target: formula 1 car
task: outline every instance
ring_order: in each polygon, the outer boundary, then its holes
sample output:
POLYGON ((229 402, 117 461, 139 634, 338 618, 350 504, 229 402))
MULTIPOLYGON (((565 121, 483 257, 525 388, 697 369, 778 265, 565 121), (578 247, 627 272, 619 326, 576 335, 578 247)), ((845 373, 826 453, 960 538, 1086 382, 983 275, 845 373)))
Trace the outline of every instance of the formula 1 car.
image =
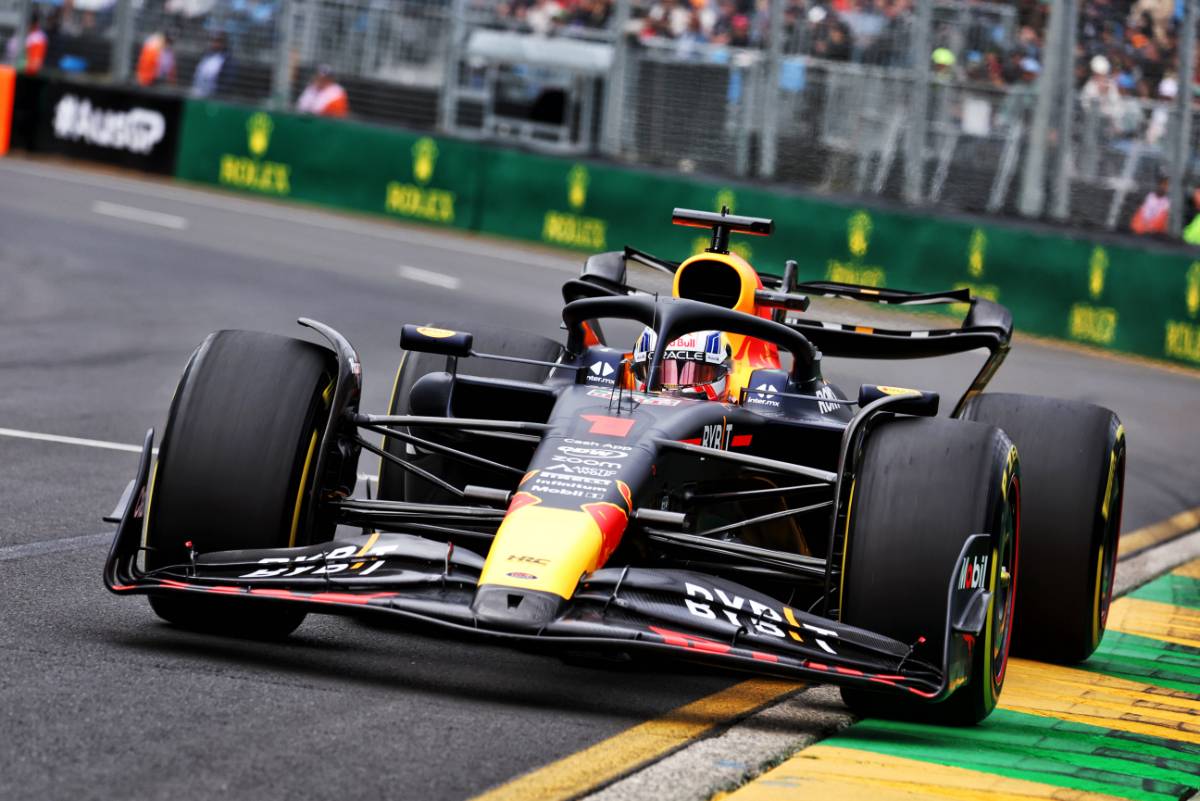
POLYGON ((710 247, 678 264, 632 248, 593 256, 563 288, 565 343, 510 331, 460 331, 434 324, 403 326, 400 363, 388 415, 360 412, 361 365, 349 341, 324 323, 300 319, 329 345, 261 333, 219 330, 199 345, 183 372, 156 461, 149 431, 137 473, 110 519, 119 523, 103 575, 110 591, 147 595, 156 614, 176 625, 247 636, 286 636, 311 612, 385 615, 470 636, 572 654, 662 652, 727 668, 838 685, 856 711, 969 725, 986 717, 998 702, 1010 650, 1056 662, 1084 660, 1100 642, 1113 584, 1125 462, 1124 431, 1114 413, 1085 403, 981 392, 1008 352, 1013 324, 1007 309, 962 290, 920 293, 820 281, 797 284, 795 261, 778 277, 761 276, 728 246, 731 233, 769 235, 770 219, 676 209, 674 223, 712 229, 710 247), (936 392, 864 384, 853 399, 821 376, 821 356, 917 358, 987 349, 988 359, 949 418, 939 416, 936 392), (907 331, 816 321, 804 315, 812 295, 891 305, 969 303, 962 327, 907 331), (663 377, 669 343, 701 329, 725 332, 733 362, 722 397, 702 400, 668 391, 663 377), (635 380, 627 342, 609 342, 603 329, 623 323, 644 325, 654 336, 635 380), (382 458, 377 498, 353 496, 363 449, 382 458), (640 292, 627 282, 633 264, 672 280, 671 297, 640 292))

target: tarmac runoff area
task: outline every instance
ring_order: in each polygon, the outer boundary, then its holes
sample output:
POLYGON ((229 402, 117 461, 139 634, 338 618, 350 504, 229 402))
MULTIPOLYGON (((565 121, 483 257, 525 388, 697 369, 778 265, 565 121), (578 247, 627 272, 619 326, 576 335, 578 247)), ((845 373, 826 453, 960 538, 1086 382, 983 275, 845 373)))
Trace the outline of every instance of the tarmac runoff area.
MULTIPOLYGON (((657 663, 622 672, 414 632, 371 629, 341 618, 315 615, 284 643, 257 643, 190 634, 157 622, 145 604, 105 593, 98 574, 111 533, 100 525, 131 475, 143 431, 161 425, 180 371, 195 345, 211 330, 230 326, 303 336, 294 319, 304 314, 336 325, 358 346, 364 362, 364 409, 386 409, 402 322, 467 321, 559 335, 560 284, 578 270, 579 256, 32 161, 0 160, 0 617, 0 732, 13 733, 0 747, 0 799, 167 798, 415 798, 432 801, 472 798, 710 798, 714 791, 757 792, 744 778, 836 746, 881 761, 862 741, 916 742, 917 734, 850 723, 835 691, 657 663)), ((1197 556, 1200 522, 1200 374, 1019 339, 992 388, 1089 400, 1117 409, 1130 435, 1120 581, 1123 588, 1139 587, 1197 556)), ((1195 647, 1162 638, 1197 640, 1195 618, 1177 612, 1169 630, 1148 614, 1164 601, 1133 594, 1138 607, 1115 617, 1102 665, 1090 661, 1078 673, 1111 677, 1098 687, 1067 677, 1079 722, 1030 702, 1002 712, 969 735, 983 737, 1007 715, 1022 715, 1056 733, 1091 724, 1108 738, 1081 770, 1067 740, 1054 770, 1035 775, 1029 755, 956 732, 922 732, 922 749, 883 756, 917 762, 920 778, 933 780, 934 761, 968 772, 976 785, 918 788, 911 797, 986 797, 997 777, 1049 784, 1064 798, 1081 796, 1063 776, 1138 775, 1135 765, 1196 773, 1195 745, 1173 729, 1164 740, 1185 742, 1191 752, 1136 750, 1165 732, 1125 732, 1116 723, 1170 712, 1173 694, 1199 674, 1195 647), (1025 765, 1016 777, 986 763, 985 758, 1025 765), (937 756, 946 736, 959 751, 937 756), (1111 679, 1155 690, 1141 695, 1111 679)), ((923 387, 953 398, 979 364, 970 355, 922 362, 826 362, 831 379, 852 391, 862 381, 923 387)), ((1041 755, 1055 754, 1044 728, 1027 731, 1041 755)), ((1131 787, 1111 779, 1099 793, 1120 797, 1131 787)), ((854 792, 876 798, 885 791, 867 782, 854 792)), ((865 762, 850 773, 866 782, 872 768, 865 762)), ((1022 698, 1012 677, 1005 704, 1022 698)), ((837 798, 840 791, 816 790, 812 797, 837 798)), ((774 798, 787 788, 762 786, 774 798)))

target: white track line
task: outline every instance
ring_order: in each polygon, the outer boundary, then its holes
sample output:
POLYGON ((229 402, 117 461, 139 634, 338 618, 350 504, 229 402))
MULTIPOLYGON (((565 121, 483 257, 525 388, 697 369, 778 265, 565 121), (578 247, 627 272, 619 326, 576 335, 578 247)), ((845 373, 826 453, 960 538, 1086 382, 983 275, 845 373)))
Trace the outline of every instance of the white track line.
POLYGON ((162 184, 107 175, 101 178, 76 170, 49 167, 32 162, 5 159, 0 170, 100 189, 121 191, 214 209, 228 213, 243 213, 308 227, 374 237, 396 242, 467 255, 484 257, 522 266, 537 266, 575 273, 579 270, 579 259, 565 254, 561 257, 517 247, 508 248, 482 239, 476 242, 456 231, 429 233, 384 222, 362 221, 307 209, 301 204, 286 206, 240 198, 233 194, 175 184, 162 184))
POLYGON ((92 205, 92 210, 95 214, 176 230, 187 230, 189 221, 184 217, 103 201, 95 201, 92 205))
POLYGON ((450 290, 457 290, 463 282, 458 277, 411 266, 403 265, 397 268, 397 275, 403 279, 426 284, 450 290))
POLYGON ((141 453, 142 447, 137 445, 66 436, 29 431, 5 428, 0 428, 0 436, 39 441, 134 453, 141 453))

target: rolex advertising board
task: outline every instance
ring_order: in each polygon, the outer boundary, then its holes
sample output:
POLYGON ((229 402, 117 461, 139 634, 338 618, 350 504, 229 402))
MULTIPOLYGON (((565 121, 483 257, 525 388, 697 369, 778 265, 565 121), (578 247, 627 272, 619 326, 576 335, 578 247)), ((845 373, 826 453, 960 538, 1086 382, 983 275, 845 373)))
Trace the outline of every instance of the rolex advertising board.
POLYGON ((470 228, 474 227, 476 184, 480 179, 480 148, 467 144, 367 125, 284 113, 277 113, 207 102, 189 102, 185 111, 178 177, 263 196, 295 199, 337 207, 378 213, 423 223, 470 228))
POLYGON ((290 198, 375 213, 402 220, 473 230, 586 253, 617 250, 627 244, 676 261, 703 250, 709 241, 702 231, 670 225, 673 206, 773 218, 776 226, 773 237, 733 236, 730 246, 765 274, 781 274, 787 258, 798 261, 800 280, 826 280, 927 291, 962 287, 1010 307, 1019 331, 1200 366, 1200 262, 1177 250, 1154 251, 1093 242, 1012 225, 949 220, 903 211, 832 203, 771 188, 710 182, 678 175, 533 154, 349 122, 271 113, 206 102, 188 102, 183 124, 178 176, 265 196, 290 198))

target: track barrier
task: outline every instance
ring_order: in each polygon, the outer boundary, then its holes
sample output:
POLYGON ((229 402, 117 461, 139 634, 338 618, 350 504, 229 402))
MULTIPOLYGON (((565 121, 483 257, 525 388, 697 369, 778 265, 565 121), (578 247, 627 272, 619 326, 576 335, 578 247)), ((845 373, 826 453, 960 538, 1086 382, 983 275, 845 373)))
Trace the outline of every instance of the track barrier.
MULTIPOLYGON (((734 247, 765 273, 780 273, 787 258, 799 261, 801 280, 822 279, 925 290, 963 287, 1010 307, 1019 331, 1200 368, 1200 252, 1152 243, 1140 248, 1127 240, 1101 242, 1013 224, 935 218, 919 213, 841 204, 766 187, 719 183, 685 176, 538 155, 356 122, 276 113, 209 101, 187 100, 179 113, 176 177, 260 196, 290 199, 444 227, 481 232, 587 252, 615 250, 627 243, 678 260, 702 248, 707 242, 692 231, 669 226, 669 209, 678 206, 717 210, 724 206, 740 213, 775 218, 776 234, 769 238, 735 238, 734 247)), ((49 87, 43 94, 41 119, 64 90, 49 87)), ((168 147, 175 127, 169 124, 162 143, 168 147)))

